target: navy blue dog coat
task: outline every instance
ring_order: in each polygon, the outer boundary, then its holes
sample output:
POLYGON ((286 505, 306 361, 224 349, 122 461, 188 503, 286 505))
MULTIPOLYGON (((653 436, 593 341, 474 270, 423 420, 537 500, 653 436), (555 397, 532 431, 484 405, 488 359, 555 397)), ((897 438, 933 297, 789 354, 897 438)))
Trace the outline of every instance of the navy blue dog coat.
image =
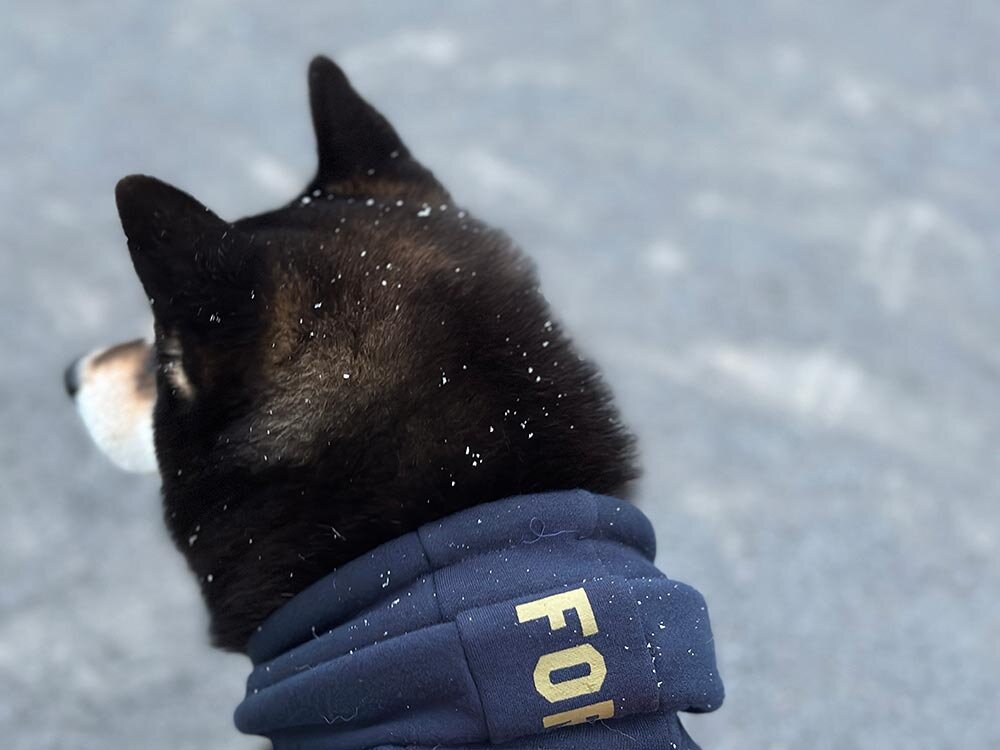
POLYGON ((498 746, 517 750, 566 749, 688 750, 697 748, 679 722, 677 711, 707 712, 717 708, 724 697, 703 597, 689 586, 666 578, 654 565, 655 540, 651 524, 639 510, 624 502, 580 490, 516 497, 466 510, 391 541, 313 584, 272 615, 248 643, 254 667, 235 720, 240 731, 268 736, 277 750, 476 750, 498 746))

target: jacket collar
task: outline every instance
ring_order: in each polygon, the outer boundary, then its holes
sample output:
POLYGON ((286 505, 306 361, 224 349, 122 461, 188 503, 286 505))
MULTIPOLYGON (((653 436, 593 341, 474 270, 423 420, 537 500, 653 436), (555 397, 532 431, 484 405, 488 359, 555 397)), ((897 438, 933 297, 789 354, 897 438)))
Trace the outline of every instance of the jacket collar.
POLYGON ((360 748, 545 748, 696 748, 678 721, 677 711, 714 711, 723 699, 706 608, 698 591, 669 579, 654 566, 655 542, 651 524, 638 509, 619 500, 578 490, 515 497, 463 511, 387 543, 315 583, 272 615, 249 642, 254 668, 235 718, 240 731, 271 737, 276 750, 356 750, 360 748))

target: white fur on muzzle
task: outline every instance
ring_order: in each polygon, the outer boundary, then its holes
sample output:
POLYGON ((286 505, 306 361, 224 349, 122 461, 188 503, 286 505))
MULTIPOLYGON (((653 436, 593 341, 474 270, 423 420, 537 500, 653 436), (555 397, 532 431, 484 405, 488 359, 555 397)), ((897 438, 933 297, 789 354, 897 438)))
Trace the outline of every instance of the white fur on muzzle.
POLYGON ((152 419, 156 393, 150 344, 143 340, 136 340, 90 353, 73 362, 65 372, 65 384, 89 434, 98 447, 119 467, 130 472, 157 472, 157 464, 154 447, 152 419))

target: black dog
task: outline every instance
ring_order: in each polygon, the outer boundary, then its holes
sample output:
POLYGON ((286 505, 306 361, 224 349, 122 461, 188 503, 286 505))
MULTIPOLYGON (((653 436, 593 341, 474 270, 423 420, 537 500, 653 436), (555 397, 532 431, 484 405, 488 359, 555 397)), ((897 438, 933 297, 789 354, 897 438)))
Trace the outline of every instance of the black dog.
POLYGON ((596 368, 578 355, 541 294, 534 268, 505 235, 470 216, 410 153, 389 123, 357 94, 336 64, 321 56, 310 65, 309 88, 319 159, 317 175, 301 195, 281 209, 233 222, 224 221, 187 194, 148 176, 128 176, 116 186, 117 204, 136 272, 151 302, 155 323, 155 345, 135 341, 73 364, 66 379, 94 433, 113 408, 128 414, 129 430, 140 433, 150 410, 168 528, 201 584, 217 646, 242 652, 263 621, 304 588, 384 543, 458 511, 514 496, 576 488, 621 497, 637 474, 634 441, 622 424, 596 368), (114 407, 87 395, 100 389, 102 380, 117 382, 114 407), (146 374, 155 368, 155 392, 146 374))

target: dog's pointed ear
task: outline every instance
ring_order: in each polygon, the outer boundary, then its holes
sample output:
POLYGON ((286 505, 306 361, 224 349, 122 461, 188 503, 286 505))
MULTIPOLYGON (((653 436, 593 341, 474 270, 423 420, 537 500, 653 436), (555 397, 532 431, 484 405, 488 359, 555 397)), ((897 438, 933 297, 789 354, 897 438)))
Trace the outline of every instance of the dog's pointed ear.
POLYGON ((318 189, 342 195, 369 193, 403 195, 447 196, 446 192, 429 171, 416 161, 386 118, 360 96, 350 83, 341 68, 326 56, 316 56, 309 66, 309 93, 319 161, 317 174, 309 189, 318 189))
POLYGON ((214 306, 224 304, 228 293, 240 286, 241 272, 246 262, 238 231, 188 194, 158 179, 142 175, 131 175, 120 180, 116 187, 116 202, 133 264, 158 319, 183 317, 193 323, 199 318, 222 315, 214 306))

